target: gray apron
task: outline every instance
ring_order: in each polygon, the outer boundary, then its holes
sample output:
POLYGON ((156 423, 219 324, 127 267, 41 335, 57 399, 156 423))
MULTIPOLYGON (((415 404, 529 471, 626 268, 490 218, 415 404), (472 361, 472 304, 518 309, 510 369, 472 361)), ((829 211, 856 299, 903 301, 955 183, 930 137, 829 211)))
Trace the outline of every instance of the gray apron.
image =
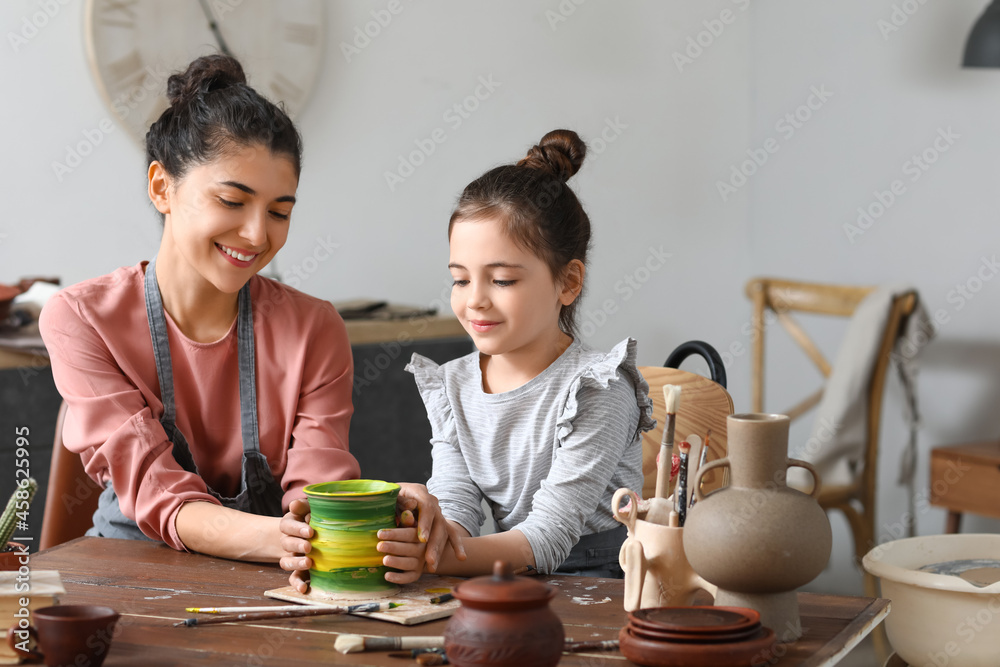
MULTIPOLYGON (((254 335, 249 282, 238 293, 237 335, 241 418, 243 449, 240 492, 233 498, 224 497, 206 485, 208 492, 228 508, 264 516, 281 516, 283 491, 272 475, 265 456, 260 451, 257 412, 254 335)), ((144 279, 146 307, 163 407, 163 413, 160 422, 173 446, 172 453, 178 464, 186 471, 197 475, 198 471, 186 440, 175 424, 175 401, 170 352, 163 306, 156 278, 154 258, 147 266, 144 279)), ((136 523, 121 512, 117 496, 110 480, 99 498, 99 505, 93 517, 93 526, 86 535, 125 539, 150 539, 140 531, 136 523)))

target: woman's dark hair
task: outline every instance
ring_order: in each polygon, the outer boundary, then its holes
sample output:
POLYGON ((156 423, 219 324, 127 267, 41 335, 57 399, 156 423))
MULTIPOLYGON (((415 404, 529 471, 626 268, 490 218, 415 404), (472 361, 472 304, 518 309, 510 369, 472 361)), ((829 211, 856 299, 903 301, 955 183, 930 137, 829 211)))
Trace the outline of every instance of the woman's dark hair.
MULTIPOLYGON (((586 264, 591 235, 590 221, 578 199, 565 182, 581 168, 586 152, 586 145, 574 131, 561 129, 548 132, 516 165, 505 165, 488 171, 465 188, 450 219, 448 231, 450 237, 453 226, 458 222, 490 218, 498 220, 505 234, 517 244, 545 260, 555 280, 562 279, 569 261, 577 259, 586 264)), ((559 320, 560 328, 571 336, 576 334, 575 310, 580 300, 580 295, 573 303, 561 309, 559 320)))
POLYGON ((182 178, 191 167, 211 162, 229 150, 256 144, 267 146, 272 154, 286 156, 292 161, 297 177, 301 166, 301 141, 298 132, 285 112, 247 85, 243 68, 235 58, 222 55, 208 55, 194 60, 184 72, 171 75, 167 82, 167 94, 171 105, 151 126, 146 136, 147 166, 154 161, 160 162, 171 177, 182 178))

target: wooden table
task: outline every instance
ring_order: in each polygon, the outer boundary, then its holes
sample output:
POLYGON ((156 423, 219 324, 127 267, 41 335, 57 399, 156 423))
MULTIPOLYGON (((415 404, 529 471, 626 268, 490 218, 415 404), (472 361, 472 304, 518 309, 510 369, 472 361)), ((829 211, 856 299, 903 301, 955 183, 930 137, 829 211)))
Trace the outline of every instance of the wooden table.
POLYGON ((943 507, 948 510, 946 533, 959 533, 963 511, 1000 519, 1000 441, 956 445, 936 448, 931 451, 930 482, 930 504, 943 507))
MULTIPOLYGON (((230 606, 248 603, 261 605, 273 602, 261 596, 265 590, 285 585, 288 576, 273 565, 251 564, 177 552, 157 543, 91 538, 82 538, 31 556, 32 569, 59 569, 66 592, 60 602, 105 604, 120 611, 119 631, 104 664, 108 667, 124 666, 275 665, 290 667, 323 664, 389 665, 404 667, 415 663, 378 653, 339 654, 332 649, 336 636, 343 633, 389 636, 441 635, 446 623, 444 619, 410 627, 352 616, 331 616, 204 627, 172 627, 173 623, 190 615, 182 610, 188 606, 230 606)), ((783 647, 782 656, 772 665, 834 665, 888 614, 888 600, 800 593, 804 637, 800 641, 783 647)), ((551 604, 565 625, 566 636, 577 640, 614 639, 627 620, 622 604, 623 584, 618 580, 571 577, 541 577, 556 584, 559 592, 551 604)), ((561 665, 614 666, 631 664, 617 651, 564 654, 561 665)))

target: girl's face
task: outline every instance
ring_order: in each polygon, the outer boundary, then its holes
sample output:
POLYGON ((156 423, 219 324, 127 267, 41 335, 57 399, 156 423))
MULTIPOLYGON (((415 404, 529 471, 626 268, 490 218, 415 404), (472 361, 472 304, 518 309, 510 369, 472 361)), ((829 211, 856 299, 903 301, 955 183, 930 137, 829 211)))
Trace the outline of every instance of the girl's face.
POLYGON ((235 148, 213 162, 193 167, 180 180, 172 179, 156 161, 149 167, 149 195, 159 211, 165 214, 162 252, 167 251, 173 264, 187 265, 223 293, 235 293, 255 274, 266 266, 286 241, 298 181, 292 161, 286 157, 272 154, 266 147, 256 145, 235 148))
POLYGON ((563 336, 558 323, 561 307, 573 302, 578 291, 556 280, 545 261, 515 243, 504 234, 498 221, 488 218, 455 223, 451 229, 449 266, 454 282, 451 299, 452 309, 481 352, 491 356, 526 352, 547 355, 563 336))

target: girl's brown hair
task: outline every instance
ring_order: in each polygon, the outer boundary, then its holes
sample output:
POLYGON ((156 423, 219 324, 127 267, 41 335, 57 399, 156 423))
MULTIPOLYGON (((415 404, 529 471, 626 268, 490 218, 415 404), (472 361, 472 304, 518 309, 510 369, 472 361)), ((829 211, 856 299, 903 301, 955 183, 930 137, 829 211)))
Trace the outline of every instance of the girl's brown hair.
MULTIPOLYGON (((591 235, 589 218, 576 196, 565 182, 581 168, 586 152, 586 145, 574 131, 561 129, 548 132, 517 164, 493 168, 466 186, 450 219, 448 231, 450 237, 453 226, 458 222, 489 218, 498 220, 505 234, 516 243, 544 260, 556 280, 561 280, 570 261, 576 259, 586 264, 591 235)), ((560 329, 571 335, 576 335, 575 311, 583 291, 571 304, 562 307, 559 319, 560 329)))

